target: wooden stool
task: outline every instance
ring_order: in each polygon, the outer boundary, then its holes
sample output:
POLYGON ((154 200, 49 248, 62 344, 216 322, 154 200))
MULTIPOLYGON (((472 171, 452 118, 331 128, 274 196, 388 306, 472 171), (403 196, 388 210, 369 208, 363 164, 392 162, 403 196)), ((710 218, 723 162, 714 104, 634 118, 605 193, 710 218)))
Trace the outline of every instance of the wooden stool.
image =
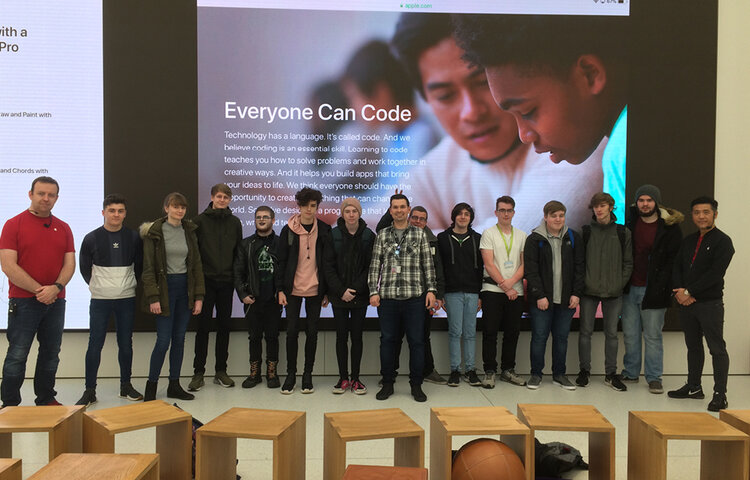
POLYGON ((428 480, 428 469, 422 468, 386 466, 364 465, 352 465, 347 467, 342 480, 428 480))
MULTIPOLYGON (((615 480, 615 428, 595 407, 588 405, 567 405, 517 404, 517 410, 518 418, 530 427, 533 440, 536 430, 551 431, 573 431, 588 432, 589 442, 589 478, 615 480)), ((530 467, 532 479, 535 474, 535 468, 533 461, 530 467)), ((532 458, 535 458, 535 446, 532 440, 532 458)))
MULTIPOLYGON (((750 435, 750 410, 721 410, 719 413, 720 420, 745 433, 750 435)), ((750 451, 747 452, 750 459, 750 451)))
POLYGON ((399 407, 390 409, 328 413, 324 414, 324 480, 340 480, 345 473, 346 465, 346 450, 347 442, 354 441, 390 438, 394 438, 394 466, 417 467, 424 467, 424 430, 412 420, 399 407))
POLYGON ((112 480, 159 480, 159 455, 155 454, 62 454, 54 460, 31 476, 28 480, 89 480, 93 478, 112 480))
POLYGON ((4 459, 0 459, 0 480, 22 480, 22 463, 21 459, 4 459))
POLYGON ((80 453, 82 449, 82 417, 85 407, 81 406, 9 406, 0 410, 0 458, 12 458, 12 432, 49 432, 49 457, 50 461, 62 453, 80 453))
POLYGON ((156 453, 160 454, 160 464, 161 480, 190 480, 192 476, 192 418, 190 414, 160 400, 155 400, 136 404, 86 412, 83 418, 83 451, 87 453, 114 453, 116 434, 152 427, 156 427, 156 453))
POLYGON ((519 456, 525 467, 527 480, 531 480, 534 460, 533 453, 533 438, 528 427, 522 423, 504 407, 447 407, 445 408, 431 408, 430 423, 430 476, 432 480, 450 480, 452 463, 452 437, 456 435, 487 436, 499 435, 501 440, 515 451, 519 456))
POLYGON ((700 479, 705 480, 711 479, 732 480, 747 480, 749 472, 748 451, 750 447, 750 437, 707 413, 687 412, 637 412, 631 411, 629 415, 628 446, 628 480, 662 480, 667 478, 667 440, 672 439, 680 439, 701 440, 701 456, 700 479))
POLYGON ((237 438, 273 440, 273 480, 301 480, 305 479, 306 455, 306 412, 238 408, 232 408, 199 428, 196 433, 197 440, 196 463, 196 480, 232 480, 236 479, 237 438))

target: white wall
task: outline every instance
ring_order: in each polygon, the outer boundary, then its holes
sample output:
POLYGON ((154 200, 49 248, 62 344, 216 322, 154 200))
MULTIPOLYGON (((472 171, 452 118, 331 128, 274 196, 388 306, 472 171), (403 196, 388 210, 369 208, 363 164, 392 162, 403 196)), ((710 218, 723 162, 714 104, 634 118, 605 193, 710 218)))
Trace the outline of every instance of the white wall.
MULTIPOLYGON (((745 0, 720 0, 719 5, 716 164, 715 195, 720 204, 719 227, 733 238, 737 252, 726 276, 725 303, 725 334, 731 359, 730 374, 750 374, 750 347, 747 318, 750 307, 750 294, 747 273, 750 269, 750 252, 743 242, 750 237, 750 222, 746 216, 748 198, 747 189, 750 185, 750 169, 747 164, 750 159, 744 143, 750 136, 750 62, 747 58, 750 36, 747 32, 746 22, 750 17, 750 3, 745 0)), ((59 377, 82 377, 88 333, 69 333, 64 336, 59 373, 59 377)), ((669 331, 665 336, 665 374, 684 374, 686 370, 685 350, 682 333, 669 331)), ((231 339, 229 370, 231 375, 245 375, 247 371, 247 334, 235 331, 231 339)), ((334 348, 335 336, 332 331, 320 335, 316 373, 334 375, 337 371, 334 348)), ((154 334, 139 333, 134 335, 135 351, 133 370, 135 376, 147 376, 148 360, 154 339, 154 334)), ((377 332, 367 332, 365 340, 362 374, 376 374, 379 370, 377 332)), ((119 376, 115 339, 111 333, 104 348, 100 376, 115 377, 119 376)), ((433 332, 433 342, 438 370, 445 371, 448 365, 446 332, 433 332)), ((522 334, 517 355, 519 372, 527 373, 529 369, 528 354, 529 332, 522 334)), ((593 347, 594 373, 601 373, 603 361, 603 344, 598 334, 593 347)), ((193 334, 188 335, 183 375, 192 374, 193 334)), ((576 337, 575 333, 570 339, 568 362, 570 372, 577 370, 576 337)), ((7 339, 3 334, 0 338, 0 353, 7 350, 7 339)), ((284 369, 284 337, 282 333, 281 340, 281 365, 284 369)), ((33 371, 34 351, 29 360, 29 371, 33 371)), ((214 367, 212 357, 209 351, 208 371, 214 367)), ((402 373, 408 363, 404 354, 402 358, 402 373)), ((710 358, 706 366, 706 372, 711 371, 710 358)), ((477 355, 480 361, 481 348, 478 343, 477 355)))

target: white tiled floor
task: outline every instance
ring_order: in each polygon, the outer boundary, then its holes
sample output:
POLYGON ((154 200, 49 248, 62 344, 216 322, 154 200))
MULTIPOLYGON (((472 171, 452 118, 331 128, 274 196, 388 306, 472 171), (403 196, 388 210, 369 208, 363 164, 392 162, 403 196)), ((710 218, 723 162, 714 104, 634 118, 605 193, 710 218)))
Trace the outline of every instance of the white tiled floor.
MULTIPOLYGON (((627 415, 629 410, 684 411, 704 411, 710 398, 711 377, 703 377, 708 398, 704 400, 673 400, 664 395, 650 395, 643 380, 637 385, 628 384, 628 392, 615 392, 604 384, 602 376, 593 376, 590 387, 569 392, 552 385, 548 376, 537 392, 499 382, 494 391, 472 387, 465 383, 456 388, 425 384, 424 389, 429 398, 427 403, 415 403, 410 395, 407 379, 401 375, 396 384, 396 393, 387 401, 376 401, 377 377, 363 377, 370 391, 361 397, 353 394, 334 395, 329 392, 336 378, 314 377, 316 393, 302 396, 298 388, 292 396, 282 396, 278 389, 270 390, 263 384, 251 389, 241 389, 242 378, 236 376, 237 387, 226 389, 213 384, 208 376, 206 386, 198 393, 194 401, 177 403, 204 423, 234 406, 274 409, 305 410, 307 414, 307 480, 322 479, 323 433, 323 412, 399 407, 426 430, 426 461, 429 466, 429 408, 443 406, 503 406, 515 413, 517 403, 593 404, 616 426, 617 479, 625 479, 627 462, 627 415)), ((240 440, 238 444, 238 473, 245 479, 271 479, 271 442, 240 440)), ((699 442, 672 441, 669 446, 668 478, 687 480, 699 478, 699 442)), ((29 433, 13 435, 14 457, 22 459, 25 479, 47 462, 47 443, 45 435, 29 433)), ((348 463, 392 464, 392 441, 376 440, 349 444, 348 463)), ((154 433, 153 429, 119 435, 116 441, 116 451, 121 454, 154 451, 154 433)), ((732 409, 750 408, 750 376, 731 376, 730 381, 729 404, 732 409)), ((98 401, 91 409, 112 407, 131 403, 117 397, 119 386, 118 379, 104 379, 99 381, 97 392, 98 401)), ((82 379, 64 379, 57 382, 58 400, 65 404, 73 404, 83 391, 82 379)), ((537 437, 543 442, 558 440, 571 444, 587 455, 587 441, 584 433, 542 432, 537 437)), ((26 381, 22 390, 24 404, 33 404, 32 381, 26 381)), ((684 377, 673 376, 664 378, 665 389, 678 388, 684 381, 684 377)), ((166 400, 166 380, 161 380, 157 396, 166 400)), ((567 477, 578 479, 588 478, 586 472, 577 472, 567 477)), ((141 392, 146 380, 138 379, 133 383, 141 392)), ((454 449, 471 438, 457 438, 454 449)), ((185 387, 189 378, 182 381, 185 387)))

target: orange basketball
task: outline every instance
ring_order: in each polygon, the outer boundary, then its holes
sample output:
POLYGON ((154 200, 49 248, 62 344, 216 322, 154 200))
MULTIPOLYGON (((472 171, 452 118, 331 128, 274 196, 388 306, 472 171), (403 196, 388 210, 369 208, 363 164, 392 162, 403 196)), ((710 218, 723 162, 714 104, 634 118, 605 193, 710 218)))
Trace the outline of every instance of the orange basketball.
POLYGON ((525 469, 520 459, 512 449, 505 444, 497 440, 486 438, 481 438, 469 442, 461 447, 456 454, 452 466, 452 480, 525 480, 525 469))

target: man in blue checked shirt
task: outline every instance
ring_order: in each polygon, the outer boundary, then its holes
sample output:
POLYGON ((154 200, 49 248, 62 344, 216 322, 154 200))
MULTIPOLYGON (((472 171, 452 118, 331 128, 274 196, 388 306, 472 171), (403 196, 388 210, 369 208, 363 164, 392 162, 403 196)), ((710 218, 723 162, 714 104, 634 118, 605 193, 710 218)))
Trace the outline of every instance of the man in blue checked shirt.
POLYGON ((389 211, 393 219, 393 223, 379 232, 374 245, 368 278, 371 305, 378 308, 381 331, 380 357, 383 386, 376 396, 377 400, 385 400, 393 394, 395 377, 395 348, 400 341, 399 332, 405 331, 410 351, 410 376, 411 394, 416 401, 425 402, 427 398, 421 387, 423 379, 424 357, 424 309, 436 306, 436 277, 429 244, 423 230, 409 225, 408 218, 410 208, 408 198, 402 194, 391 195, 389 211))

